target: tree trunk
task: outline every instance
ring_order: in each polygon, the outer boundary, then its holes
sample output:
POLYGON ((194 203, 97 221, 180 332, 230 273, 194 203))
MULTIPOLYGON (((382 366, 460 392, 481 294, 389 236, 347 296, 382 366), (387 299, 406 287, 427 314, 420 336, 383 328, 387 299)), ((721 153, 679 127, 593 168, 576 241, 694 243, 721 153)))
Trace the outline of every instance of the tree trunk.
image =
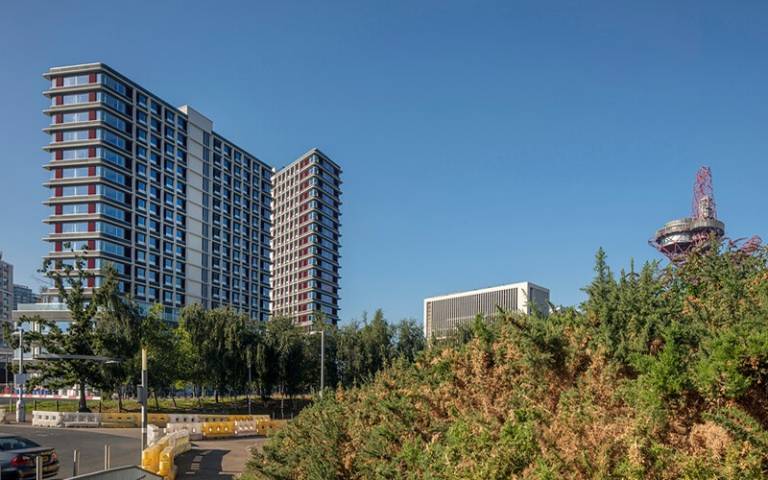
POLYGON ((118 400, 118 412, 121 413, 123 412, 122 385, 118 385, 116 389, 118 400))
POLYGON ((175 389, 172 389, 171 392, 171 397, 172 403, 174 408, 177 409, 178 407, 176 402, 175 389))
POLYGON ((160 408, 158 398, 157 391, 155 388, 153 391, 153 398, 154 396, 156 410, 158 410, 159 412, 160 408))
POLYGON ((79 401, 78 412, 83 413, 89 413, 90 411, 87 406, 86 395, 86 387, 85 382, 81 379, 79 386, 79 401))
POLYGON ((215 399, 215 403, 218 404, 219 402, 219 390, 217 389, 215 389, 214 393, 215 399))

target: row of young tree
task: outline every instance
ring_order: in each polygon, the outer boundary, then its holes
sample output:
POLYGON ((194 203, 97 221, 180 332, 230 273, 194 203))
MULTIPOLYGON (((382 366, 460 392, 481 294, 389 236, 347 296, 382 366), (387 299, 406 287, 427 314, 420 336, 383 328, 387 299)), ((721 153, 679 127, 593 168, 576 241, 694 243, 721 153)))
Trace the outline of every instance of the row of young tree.
MULTIPOLYGON (((118 398, 118 407, 122 409, 124 397, 134 394, 141 377, 141 349, 147 349, 149 388, 157 406, 157 396, 170 396, 174 402, 178 391, 190 392, 199 398, 205 392, 212 392, 217 403, 222 394, 254 394, 266 399, 276 393, 289 397, 315 391, 319 388, 321 336, 308 334, 323 329, 325 386, 333 388, 339 386, 350 387, 364 382, 397 358, 412 360, 425 345, 423 333, 414 320, 404 320, 396 324, 389 324, 379 309, 369 321, 367 316, 340 327, 325 322, 321 315, 309 329, 297 326, 290 318, 274 318, 267 322, 256 321, 228 307, 207 310, 196 304, 182 309, 176 325, 164 321, 162 307, 158 305, 145 312, 134 302, 119 293, 117 273, 108 268, 103 285, 92 295, 86 295, 87 280, 91 274, 85 269, 82 259, 77 258, 72 265, 45 263, 43 271, 52 280, 72 319, 64 330, 54 322, 37 317, 23 319, 24 324, 40 326, 24 334, 24 348, 28 353, 36 349, 46 353, 28 367, 32 371, 31 384, 51 388, 79 387, 80 411, 87 411, 86 386, 118 398)), ((5 336, 16 349, 19 343, 6 326, 5 336)))

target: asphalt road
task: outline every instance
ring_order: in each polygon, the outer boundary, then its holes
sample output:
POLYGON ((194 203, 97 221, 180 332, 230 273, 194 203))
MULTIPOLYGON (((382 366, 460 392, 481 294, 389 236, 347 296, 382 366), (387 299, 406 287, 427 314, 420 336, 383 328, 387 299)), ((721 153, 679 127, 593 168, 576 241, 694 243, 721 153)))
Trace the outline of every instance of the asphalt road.
POLYGON ((44 446, 54 447, 59 457, 61 464, 59 475, 54 478, 61 479, 70 477, 73 471, 73 450, 77 449, 80 453, 80 474, 102 470, 104 466, 104 445, 111 445, 111 467, 140 464, 140 429, 92 429, 42 428, 23 425, 0 425, 0 433, 7 433, 16 434, 32 440, 44 446))

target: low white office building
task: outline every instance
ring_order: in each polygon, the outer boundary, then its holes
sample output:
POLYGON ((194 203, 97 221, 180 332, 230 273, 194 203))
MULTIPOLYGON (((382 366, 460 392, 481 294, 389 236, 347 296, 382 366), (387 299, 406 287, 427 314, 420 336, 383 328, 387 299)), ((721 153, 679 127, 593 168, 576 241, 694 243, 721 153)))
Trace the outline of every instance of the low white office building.
POLYGON ((424 299, 424 332, 426 340, 446 338, 457 330, 460 326, 471 323, 479 313, 488 318, 497 315, 499 307, 505 311, 513 311, 530 314, 534 308, 541 312, 548 312, 550 293, 548 289, 529 282, 516 283, 433 297, 424 299))

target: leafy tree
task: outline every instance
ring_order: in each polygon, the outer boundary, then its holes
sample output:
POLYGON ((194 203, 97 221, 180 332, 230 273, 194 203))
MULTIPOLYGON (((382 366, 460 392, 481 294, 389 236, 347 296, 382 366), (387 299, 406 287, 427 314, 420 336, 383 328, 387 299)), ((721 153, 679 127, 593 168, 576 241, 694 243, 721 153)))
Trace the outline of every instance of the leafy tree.
POLYGON ((406 359, 411 362, 415 360, 417 354, 425 348, 426 344, 422 328, 418 325, 416 321, 412 319, 406 319, 398 323, 395 327, 395 355, 406 359))
POLYGON ((41 331, 34 335, 30 340, 40 345, 51 354, 65 356, 60 360, 39 362, 37 382, 50 385, 68 385, 77 384, 79 389, 79 412, 89 412, 86 401, 86 385, 100 387, 105 385, 100 363, 87 358, 97 356, 96 343, 95 318, 98 306, 97 295, 92 299, 87 296, 85 291, 89 280, 93 276, 86 268, 84 259, 79 255, 75 255, 73 263, 68 265, 60 261, 53 262, 49 259, 44 262, 42 272, 52 280, 60 298, 66 305, 72 319, 67 331, 63 332, 58 326, 51 322, 41 322, 41 331))

